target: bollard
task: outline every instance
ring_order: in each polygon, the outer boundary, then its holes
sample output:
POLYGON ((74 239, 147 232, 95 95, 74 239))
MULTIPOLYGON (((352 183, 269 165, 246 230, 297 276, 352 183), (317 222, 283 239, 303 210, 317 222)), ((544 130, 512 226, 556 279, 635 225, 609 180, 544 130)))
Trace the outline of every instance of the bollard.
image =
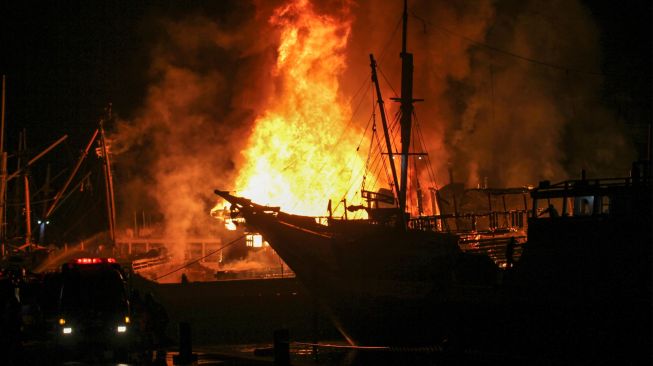
POLYGON ((185 322, 179 322, 179 354, 174 356, 173 357, 173 364, 177 365, 181 365, 190 364, 197 361, 197 355, 192 353, 192 349, 191 328, 189 323, 185 322))
POLYGON ((274 366, 286 366, 290 365, 289 342, 289 331, 286 329, 280 329, 273 332, 274 350, 274 366))

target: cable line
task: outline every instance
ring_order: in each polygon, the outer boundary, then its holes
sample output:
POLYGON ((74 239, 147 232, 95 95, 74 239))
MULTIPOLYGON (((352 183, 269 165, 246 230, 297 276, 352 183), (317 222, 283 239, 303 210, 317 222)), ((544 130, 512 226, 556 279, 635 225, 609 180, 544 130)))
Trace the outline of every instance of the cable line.
POLYGON ((157 277, 154 279, 155 281, 174 273, 189 266, 202 260, 234 244, 245 237, 247 235, 241 235, 241 236, 233 240, 227 244, 213 251, 208 254, 197 259, 189 262, 178 268, 161 276, 157 277))
POLYGON ((422 22, 431 26, 451 36, 459 38, 474 45, 488 49, 492 51, 525 61, 535 64, 563 71, 579 73, 604 77, 610 75, 601 72, 577 69, 543 61, 517 54, 513 52, 502 49, 457 33, 446 28, 435 24, 435 23, 420 17, 411 12, 411 16, 422 22))

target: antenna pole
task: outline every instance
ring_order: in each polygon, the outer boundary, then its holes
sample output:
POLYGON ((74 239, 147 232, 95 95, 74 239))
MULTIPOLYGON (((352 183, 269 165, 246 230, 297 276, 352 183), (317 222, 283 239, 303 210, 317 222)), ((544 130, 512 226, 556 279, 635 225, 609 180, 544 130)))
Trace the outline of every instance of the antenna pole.
POLYGON ((28 249, 31 249, 32 242, 31 238, 32 234, 31 225, 31 204, 28 173, 27 172, 23 175, 24 183, 25 207, 25 219, 26 225, 25 244, 28 249))
MULTIPOLYGON (((104 158, 104 162, 106 185, 107 209, 108 213, 109 229, 111 244, 115 249, 115 205, 113 185, 113 178, 112 178, 109 148, 107 144, 104 128, 104 121, 102 118, 99 125, 100 139, 102 154, 104 158)), ((111 105, 108 106, 108 118, 111 119, 111 105)))

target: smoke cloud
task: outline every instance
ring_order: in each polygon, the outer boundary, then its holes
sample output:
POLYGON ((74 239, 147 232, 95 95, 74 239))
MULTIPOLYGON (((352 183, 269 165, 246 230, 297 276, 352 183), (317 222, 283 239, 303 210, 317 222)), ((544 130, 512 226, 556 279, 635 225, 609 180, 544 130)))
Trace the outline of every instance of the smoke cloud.
MULTIPOLYGON (((112 138, 116 164, 121 186, 119 190, 122 225, 129 226, 133 212, 143 210, 158 213, 163 225, 160 234, 180 240, 191 237, 204 236, 218 229, 208 212, 215 203, 213 188, 229 188, 235 172, 240 151, 243 147, 257 103, 262 98, 255 93, 265 94, 265 70, 257 65, 266 63, 268 49, 258 36, 257 18, 251 10, 234 21, 224 22, 201 15, 193 14, 177 19, 159 19, 151 27, 157 30, 151 54, 151 65, 148 76, 151 80, 143 106, 133 119, 120 121, 112 138), (241 28, 242 32, 234 33, 233 28, 241 28)), ((181 256, 181 248, 169 248, 176 257, 181 256)))

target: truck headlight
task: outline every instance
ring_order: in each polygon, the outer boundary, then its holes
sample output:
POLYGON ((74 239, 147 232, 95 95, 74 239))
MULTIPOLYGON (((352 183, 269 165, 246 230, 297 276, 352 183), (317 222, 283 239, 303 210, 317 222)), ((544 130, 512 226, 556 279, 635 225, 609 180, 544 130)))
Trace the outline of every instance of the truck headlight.
POLYGON ((117 332, 122 333, 126 332, 127 328, 127 326, 125 325, 119 325, 117 328, 117 332))
POLYGON ((65 334, 71 334, 72 332, 72 328, 70 327, 66 327, 62 328, 62 333, 65 334))

